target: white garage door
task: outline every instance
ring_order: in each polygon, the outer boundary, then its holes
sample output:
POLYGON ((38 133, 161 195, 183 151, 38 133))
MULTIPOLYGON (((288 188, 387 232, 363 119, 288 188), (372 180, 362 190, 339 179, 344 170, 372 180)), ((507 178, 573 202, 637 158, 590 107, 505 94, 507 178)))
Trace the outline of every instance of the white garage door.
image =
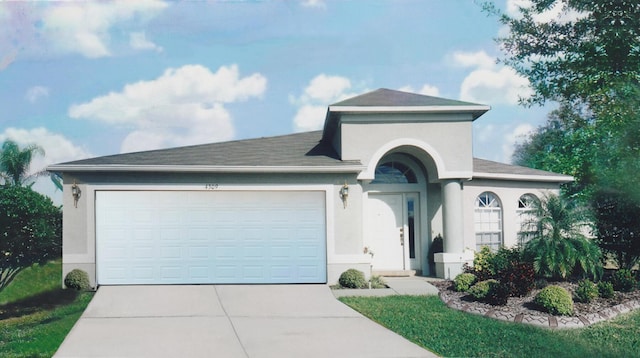
POLYGON ((319 191, 96 191, 96 243, 98 283, 104 285, 119 284, 273 283, 325 283, 326 279, 325 192, 319 191))

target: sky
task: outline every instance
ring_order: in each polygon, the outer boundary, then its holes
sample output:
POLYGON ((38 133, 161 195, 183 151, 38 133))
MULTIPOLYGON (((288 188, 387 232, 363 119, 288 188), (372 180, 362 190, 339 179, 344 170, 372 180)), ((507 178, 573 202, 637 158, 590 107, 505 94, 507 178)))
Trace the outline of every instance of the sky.
MULTIPOLYGON (((509 163, 515 142, 545 121, 550 108, 526 108, 518 105, 518 98, 529 94, 528 81, 495 61, 502 55, 495 38, 506 31, 496 18, 483 13, 478 0, 346 0, 182 1, 141 0, 100 2, 22 2, 0 1, 0 142, 10 138, 21 145, 38 144, 46 153, 33 161, 31 171, 40 170, 51 164, 111 154, 285 134, 321 129, 328 105, 381 87, 488 105, 493 109, 474 122, 474 157, 509 163)), ((33 187, 61 203, 61 195, 49 181, 40 179, 33 187)), ((496 0, 496 6, 510 13, 524 0, 496 0)))

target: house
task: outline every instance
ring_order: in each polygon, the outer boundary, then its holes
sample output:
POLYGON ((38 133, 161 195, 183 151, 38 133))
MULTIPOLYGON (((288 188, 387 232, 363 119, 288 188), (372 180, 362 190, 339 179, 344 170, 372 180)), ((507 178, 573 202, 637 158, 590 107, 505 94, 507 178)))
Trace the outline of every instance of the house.
POLYGON ((329 106, 322 131, 114 155, 51 165, 48 170, 64 175, 63 250, 63 274, 77 267, 87 272, 97 285, 144 284, 257 283, 334 283, 342 272, 351 267, 369 274, 418 274, 452 278, 461 271, 463 263, 473 261, 473 251, 484 245, 495 248, 517 244, 520 222, 532 202, 548 191, 557 192, 560 184, 573 180, 570 176, 472 158, 472 123, 489 110, 488 106, 384 89, 380 89, 329 106), (439 235, 444 239, 444 252, 429 256, 432 240, 439 235))

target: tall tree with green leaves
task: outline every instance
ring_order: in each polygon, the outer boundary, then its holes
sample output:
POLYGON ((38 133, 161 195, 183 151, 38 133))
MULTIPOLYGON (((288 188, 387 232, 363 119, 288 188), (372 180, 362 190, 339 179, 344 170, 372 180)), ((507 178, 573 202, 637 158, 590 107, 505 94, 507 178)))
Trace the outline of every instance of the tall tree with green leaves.
POLYGON ((500 11, 491 3, 484 3, 485 10, 499 16, 499 21, 509 29, 506 35, 497 39, 504 53, 503 63, 513 68, 521 75, 529 80, 534 92, 533 96, 524 101, 530 104, 541 104, 548 100, 557 101, 582 102, 594 107, 599 101, 607 102, 618 94, 627 84, 636 85, 640 82, 640 3, 636 0, 530 0, 518 8, 517 14, 509 14, 500 11))
POLYGON ((44 151, 40 146, 34 145, 29 145, 22 148, 15 142, 11 140, 5 140, 0 150, 0 176, 3 180, 5 185, 14 186, 20 186, 24 185, 35 176, 39 175, 42 173, 29 174, 29 169, 32 161, 35 155, 44 155, 44 151))

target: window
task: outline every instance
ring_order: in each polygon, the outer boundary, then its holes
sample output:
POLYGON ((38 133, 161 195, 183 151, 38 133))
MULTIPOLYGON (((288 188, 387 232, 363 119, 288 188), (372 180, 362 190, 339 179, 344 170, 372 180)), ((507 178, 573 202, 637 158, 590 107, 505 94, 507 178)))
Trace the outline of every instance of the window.
POLYGON ((529 194, 524 194, 519 199, 517 213, 517 223, 519 228, 518 239, 519 244, 523 245, 534 237, 537 226, 537 221, 534 214, 535 207, 539 203, 539 199, 535 195, 529 194))
POLYGON ((417 183, 417 177, 413 170, 404 164, 396 161, 388 161, 377 166, 375 172, 375 178, 370 184, 406 184, 417 183))
POLYGON ((483 246, 487 246, 493 251, 497 251, 502 244, 502 209, 498 198, 495 194, 488 192, 484 192, 477 197, 475 203, 474 221, 476 237, 476 250, 479 251, 483 246))

